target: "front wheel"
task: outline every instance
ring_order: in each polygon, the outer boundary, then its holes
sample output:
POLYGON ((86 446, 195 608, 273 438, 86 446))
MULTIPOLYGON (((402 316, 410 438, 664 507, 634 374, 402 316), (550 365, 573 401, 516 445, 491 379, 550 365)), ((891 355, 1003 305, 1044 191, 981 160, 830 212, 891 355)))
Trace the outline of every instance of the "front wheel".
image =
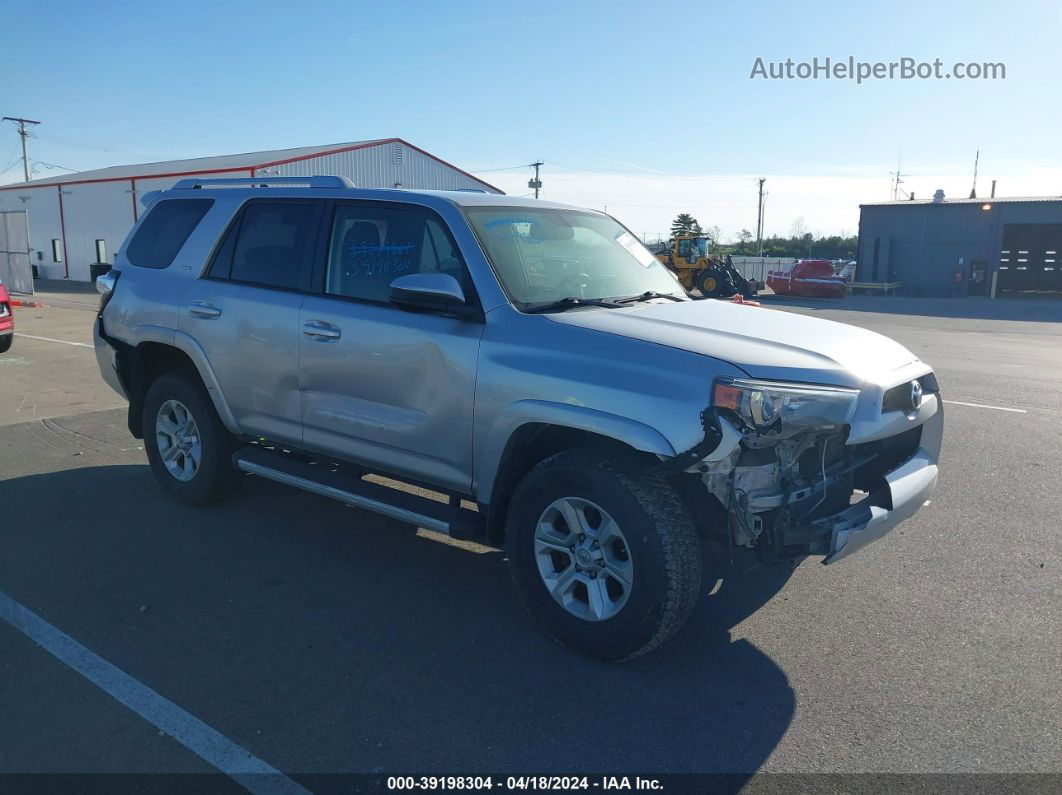
POLYGON ((506 544, 511 572, 520 597, 534 620, 559 643, 583 654, 601 659, 622 660, 642 655, 667 641, 684 623, 695 605, 700 586, 702 561, 698 536, 686 509, 667 479, 651 473, 634 455, 594 447, 561 452, 537 465, 518 486, 507 513, 506 544))
POLYGON ((713 268, 707 268, 696 275, 696 285, 703 297, 720 297, 725 291, 726 284, 723 275, 717 270, 713 268))
POLYGON ((235 440, 223 425, 205 389, 195 376, 181 372, 171 372, 163 375, 152 383, 145 397, 143 419, 144 440, 149 462, 157 480, 170 497, 179 502, 192 505, 204 505, 222 498, 238 481, 238 475, 230 460, 235 447, 235 440))
POLYGON ((11 348, 13 341, 14 333, 0 336, 0 353, 5 353, 11 348))

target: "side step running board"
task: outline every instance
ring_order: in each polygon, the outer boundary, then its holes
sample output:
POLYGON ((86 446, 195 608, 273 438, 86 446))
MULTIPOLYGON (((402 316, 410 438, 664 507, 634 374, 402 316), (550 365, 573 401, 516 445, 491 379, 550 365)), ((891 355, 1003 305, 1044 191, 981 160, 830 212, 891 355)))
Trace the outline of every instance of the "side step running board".
POLYGON ((292 458, 265 448, 247 447, 234 452, 233 462, 236 467, 245 472, 294 487, 417 526, 464 540, 482 539, 485 535, 485 521, 479 513, 364 480, 358 477, 329 469, 327 464, 310 463, 292 458))

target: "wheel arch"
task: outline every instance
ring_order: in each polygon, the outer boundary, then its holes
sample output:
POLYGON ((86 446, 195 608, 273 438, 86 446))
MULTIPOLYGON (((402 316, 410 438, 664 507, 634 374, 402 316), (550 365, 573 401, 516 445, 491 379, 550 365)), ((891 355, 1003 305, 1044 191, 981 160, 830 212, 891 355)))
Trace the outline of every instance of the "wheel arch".
POLYGON ((516 485, 539 462, 563 450, 593 446, 614 447, 645 454, 648 464, 657 456, 668 457, 675 455, 675 449, 659 431, 639 421, 584 407, 533 400, 514 403, 496 423, 488 435, 476 466, 475 492, 477 500, 487 511, 488 538, 497 543, 504 535, 505 512, 516 485))
POLYGON ((124 372, 123 381, 129 396, 128 426, 133 437, 143 439, 142 415, 144 398, 151 383, 164 373, 181 370, 197 376, 206 390, 223 424, 229 432, 238 435, 242 432, 228 404, 202 347, 190 335, 172 331, 160 340, 159 335, 147 335, 147 339, 134 346, 129 346, 119 353, 120 367, 124 372))

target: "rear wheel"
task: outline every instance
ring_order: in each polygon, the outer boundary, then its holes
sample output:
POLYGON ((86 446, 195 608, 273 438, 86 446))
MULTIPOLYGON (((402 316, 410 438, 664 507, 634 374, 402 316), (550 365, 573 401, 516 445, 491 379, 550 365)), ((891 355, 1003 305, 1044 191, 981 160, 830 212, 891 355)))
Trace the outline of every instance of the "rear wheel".
POLYGON ((609 450, 586 448, 559 453, 536 466, 520 483, 510 503, 506 532, 507 553, 513 578, 526 609, 545 632, 566 647, 599 659, 620 660, 639 656, 661 645, 682 626, 695 605, 701 581, 700 543, 691 519, 667 479, 648 473, 641 459, 609 450))
POLYGON ((186 504, 202 505, 221 499, 238 481, 239 476, 231 463, 231 456, 236 446, 235 440, 223 425, 208 395, 196 376, 180 372, 171 372, 163 375, 153 382, 145 396, 143 422, 145 448, 153 471, 159 483, 171 498, 186 504))
POLYGON ((8 351, 11 347, 13 342, 13 334, 6 335, 0 336, 0 353, 4 353, 8 351))

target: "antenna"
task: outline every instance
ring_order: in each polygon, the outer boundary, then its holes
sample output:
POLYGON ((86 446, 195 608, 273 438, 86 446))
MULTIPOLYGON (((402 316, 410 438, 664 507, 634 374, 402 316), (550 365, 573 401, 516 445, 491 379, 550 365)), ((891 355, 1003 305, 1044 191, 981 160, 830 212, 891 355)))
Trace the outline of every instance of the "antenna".
POLYGON ((978 148, 975 155, 975 160, 973 174, 973 183, 969 198, 973 199, 977 198, 976 193, 976 188, 978 168, 979 158, 979 148, 978 148))
POLYGON ((895 172, 889 172, 892 177, 892 193, 891 197, 894 202, 899 199, 900 194, 909 195, 899 186, 904 183, 903 177, 910 175, 901 173, 902 153, 901 149, 898 155, 897 168, 895 172))
POLYGON ((902 155, 902 149, 898 156, 897 168, 895 172, 889 172, 892 177, 892 200, 895 201, 899 199, 901 194, 908 199, 912 196, 899 186, 904 183, 903 177, 911 175, 902 173, 901 169, 902 155))

